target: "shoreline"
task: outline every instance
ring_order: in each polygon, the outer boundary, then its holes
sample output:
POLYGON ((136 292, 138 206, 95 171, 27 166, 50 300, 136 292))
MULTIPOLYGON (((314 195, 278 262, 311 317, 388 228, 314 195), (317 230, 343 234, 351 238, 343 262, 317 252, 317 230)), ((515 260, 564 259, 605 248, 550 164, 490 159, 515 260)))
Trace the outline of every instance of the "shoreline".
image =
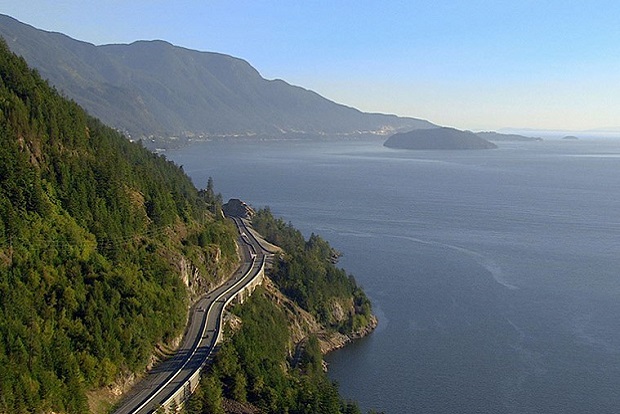
POLYGON ((376 328, 377 328, 379 321, 376 315, 372 314, 370 319, 369 324, 356 331, 349 334, 343 334, 338 332, 330 333, 325 331, 315 333, 317 335, 323 356, 324 356, 332 352, 345 347, 353 342, 366 337, 373 333, 376 328))

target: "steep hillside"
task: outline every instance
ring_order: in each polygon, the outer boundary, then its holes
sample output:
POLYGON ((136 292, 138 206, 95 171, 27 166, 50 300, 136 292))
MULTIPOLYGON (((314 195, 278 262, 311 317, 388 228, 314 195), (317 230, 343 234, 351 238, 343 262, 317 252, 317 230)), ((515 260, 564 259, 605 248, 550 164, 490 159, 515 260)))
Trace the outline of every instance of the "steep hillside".
POLYGON ((83 413, 88 411, 86 390, 108 385, 133 372, 142 372, 147 365, 156 344, 171 342, 183 332, 190 296, 217 282, 236 262, 235 231, 231 224, 217 218, 211 212, 217 199, 208 191, 199 192, 179 167, 135 144, 88 115, 76 104, 62 97, 0 41, 0 413, 55 412, 83 413))
POLYGON ((227 331, 230 337, 221 347, 210 370, 204 375, 199 389, 186 406, 187 414, 240 412, 244 413, 359 414, 360 410, 355 403, 346 402, 339 396, 337 386, 330 381, 324 371, 323 354, 371 331, 377 322, 371 311, 370 302, 352 276, 335 266, 336 253, 325 240, 314 234, 307 239, 289 223, 273 217, 268 209, 261 209, 252 218, 252 224, 269 242, 278 244, 283 250, 273 259, 273 265, 264 284, 242 305, 233 308, 234 322, 227 331), (235 411, 235 407, 243 407, 243 411, 235 411))
POLYGON ((47 32, 33 28, 7 16, 0 15, 0 33, 14 52, 22 56, 55 86, 103 121, 136 137, 154 135, 162 136, 229 135, 262 135, 280 136, 291 134, 297 137, 333 135, 355 135, 361 132, 383 133, 435 126, 426 121, 379 114, 368 114, 330 101, 311 91, 291 85, 281 80, 265 80, 248 62, 227 55, 189 50, 161 41, 141 41, 126 45, 112 45, 98 46, 78 41, 61 34, 47 32))
MULTIPOLYGON (((95 391, 120 389, 153 363, 154 349, 173 349, 185 325, 188 306, 193 297, 222 282, 237 262, 234 226, 218 214, 222 198, 214 194, 211 181, 206 190, 198 191, 179 167, 133 143, 84 112, 76 103, 64 99, 0 41, 0 413, 67 413, 104 412, 114 401, 95 391)), ((369 301, 354 279, 333 264, 337 256, 328 243, 314 234, 306 241, 298 230, 262 210, 255 215, 255 224, 274 242, 280 243, 287 250, 276 258, 268 281, 250 300, 232 310, 241 323, 229 341, 225 343, 198 395, 187 406, 191 412, 222 412, 224 405, 259 407, 265 412, 333 413, 359 413, 357 405, 341 400, 336 387, 323 372, 321 350, 332 349, 372 330, 376 324, 369 301)))

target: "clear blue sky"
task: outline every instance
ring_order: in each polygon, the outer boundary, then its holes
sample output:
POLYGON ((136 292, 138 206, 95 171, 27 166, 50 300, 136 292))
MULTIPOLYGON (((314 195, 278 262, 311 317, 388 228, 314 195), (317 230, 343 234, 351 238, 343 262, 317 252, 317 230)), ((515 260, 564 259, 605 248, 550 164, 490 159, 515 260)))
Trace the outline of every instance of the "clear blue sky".
POLYGON ((267 78, 278 78, 314 90, 331 99, 364 110, 424 118, 440 124, 469 129, 495 129, 505 127, 561 129, 580 129, 620 127, 620 2, 597 0, 520 0, 336 1, 136 0, 0 0, 0 12, 42 29, 62 32, 77 39, 97 44, 130 42, 143 39, 163 39, 177 45, 199 50, 220 52, 246 59, 267 78))

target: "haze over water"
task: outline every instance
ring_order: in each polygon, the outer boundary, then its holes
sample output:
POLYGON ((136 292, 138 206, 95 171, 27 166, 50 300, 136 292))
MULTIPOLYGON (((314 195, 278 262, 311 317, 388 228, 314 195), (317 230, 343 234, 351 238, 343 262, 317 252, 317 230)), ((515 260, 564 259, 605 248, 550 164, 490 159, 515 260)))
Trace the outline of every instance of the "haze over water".
POLYGON ((169 158, 182 165, 198 187, 205 187, 210 175, 224 198, 241 198, 256 207, 270 206, 274 214, 290 221, 308 236, 312 231, 320 234, 344 254, 339 264, 353 274, 369 295, 381 322, 377 330, 369 337, 329 356, 331 378, 339 382, 343 396, 359 401, 363 410, 373 408, 390 413, 617 413, 620 406, 620 274, 620 141, 546 141, 527 143, 499 143, 499 150, 447 152, 394 151, 382 147, 380 142, 317 142, 201 143, 167 154, 169 158))

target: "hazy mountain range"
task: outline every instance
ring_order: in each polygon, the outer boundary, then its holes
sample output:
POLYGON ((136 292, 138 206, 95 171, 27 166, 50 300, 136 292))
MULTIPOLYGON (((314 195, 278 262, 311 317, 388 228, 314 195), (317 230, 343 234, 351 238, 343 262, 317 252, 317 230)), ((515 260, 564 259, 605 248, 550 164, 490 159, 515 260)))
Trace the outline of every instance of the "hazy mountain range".
POLYGON ((0 36, 4 37, 10 49, 22 57, 55 87, 106 123, 135 137, 155 135, 164 137, 173 136, 271 135, 293 134, 297 136, 356 135, 363 133, 387 134, 398 131, 436 127, 432 123, 419 119, 367 113, 331 101, 312 91, 291 85, 282 80, 266 80, 246 61, 228 55, 190 50, 161 41, 138 41, 134 43, 98 46, 73 39, 63 34, 44 31, 22 23, 6 15, 0 15, 0 36))

